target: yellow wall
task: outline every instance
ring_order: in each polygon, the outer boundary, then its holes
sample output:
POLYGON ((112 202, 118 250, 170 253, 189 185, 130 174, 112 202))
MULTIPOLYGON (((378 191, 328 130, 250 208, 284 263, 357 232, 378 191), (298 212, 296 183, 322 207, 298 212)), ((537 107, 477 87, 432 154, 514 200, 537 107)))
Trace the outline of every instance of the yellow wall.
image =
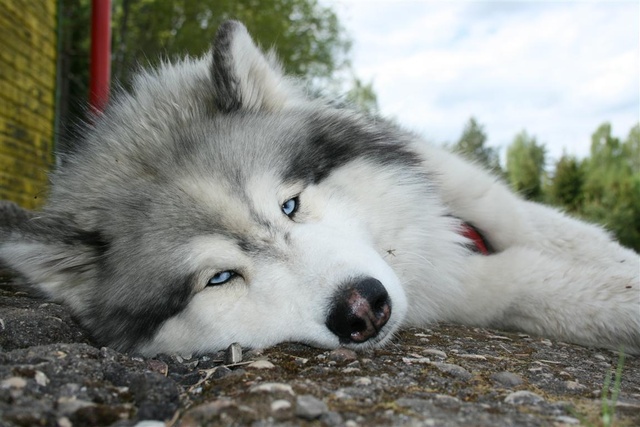
POLYGON ((0 0, 0 199, 12 200, 27 208, 35 208, 41 205, 46 194, 47 173, 53 162, 56 69, 57 49, 57 0, 0 0))

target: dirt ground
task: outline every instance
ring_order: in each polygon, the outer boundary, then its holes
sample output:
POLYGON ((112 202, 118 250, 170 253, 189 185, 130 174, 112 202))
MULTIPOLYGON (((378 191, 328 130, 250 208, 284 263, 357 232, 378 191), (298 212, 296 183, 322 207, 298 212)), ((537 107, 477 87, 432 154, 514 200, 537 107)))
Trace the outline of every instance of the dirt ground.
POLYGON ((603 417, 614 416, 614 426, 640 426, 640 357, 625 357, 617 401, 602 398, 606 375, 619 364, 619 354, 607 350, 587 348, 521 334, 448 325, 402 331, 387 348, 358 354, 346 349, 328 351, 295 344, 285 344, 260 351, 243 349, 242 360, 232 360, 230 351, 204 355, 162 355, 152 358, 120 353, 92 342, 63 306, 32 297, 5 278, 0 285, 0 426, 69 426, 100 425, 154 427, 165 426, 301 426, 528 426, 603 425, 603 417))

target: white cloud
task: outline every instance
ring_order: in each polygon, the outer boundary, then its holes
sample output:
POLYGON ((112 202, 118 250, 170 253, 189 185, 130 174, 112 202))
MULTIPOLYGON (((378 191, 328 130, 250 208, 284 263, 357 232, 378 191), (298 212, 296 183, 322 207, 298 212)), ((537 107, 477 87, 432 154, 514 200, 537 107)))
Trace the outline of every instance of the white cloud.
POLYGON ((603 122, 610 121, 616 134, 623 137, 640 118, 640 26, 639 22, 640 6, 637 1, 606 2, 534 2, 354 1, 331 1, 354 40, 354 67, 358 76, 374 82, 382 112, 435 141, 452 142, 458 138, 467 119, 473 115, 486 127, 490 144, 505 147, 521 129, 525 129, 546 144, 551 158, 556 160, 563 151, 582 156, 588 155, 591 133, 603 122))

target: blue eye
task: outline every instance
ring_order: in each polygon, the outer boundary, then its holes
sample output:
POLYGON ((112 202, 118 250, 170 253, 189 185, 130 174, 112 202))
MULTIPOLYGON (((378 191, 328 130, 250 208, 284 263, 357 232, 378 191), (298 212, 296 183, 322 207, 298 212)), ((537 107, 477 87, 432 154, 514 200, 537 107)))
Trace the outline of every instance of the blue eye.
POLYGON ((223 271, 216 274, 210 279, 207 285, 208 286, 216 286, 221 285, 227 282, 237 275, 237 273, 233 271, 227 270, 228 271, 223 271))
POLYGON ((284 203, 282 204, 281 208, 282 212, 290 218, 292 218, 298 209, 299 203, 298 197, 297 196, 288 200, 284 203))

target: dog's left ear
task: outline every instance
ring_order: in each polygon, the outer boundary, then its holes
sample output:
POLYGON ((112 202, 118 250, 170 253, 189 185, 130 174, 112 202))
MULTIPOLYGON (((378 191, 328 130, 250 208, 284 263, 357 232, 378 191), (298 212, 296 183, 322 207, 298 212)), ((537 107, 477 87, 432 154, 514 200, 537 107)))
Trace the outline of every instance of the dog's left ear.
POLYGON ((220 112, 227 113, 240 110, 253 111, 263 110, 272 111, 279 111, 304 100, 304 96, 292 81, 285 77, 281 67, 272 51, 265 54, 255 45, 244 25, 239 22, 230 20, 223 22, 218 30, 213 46, 213 57, 211 69, 216 106, 220 112))

